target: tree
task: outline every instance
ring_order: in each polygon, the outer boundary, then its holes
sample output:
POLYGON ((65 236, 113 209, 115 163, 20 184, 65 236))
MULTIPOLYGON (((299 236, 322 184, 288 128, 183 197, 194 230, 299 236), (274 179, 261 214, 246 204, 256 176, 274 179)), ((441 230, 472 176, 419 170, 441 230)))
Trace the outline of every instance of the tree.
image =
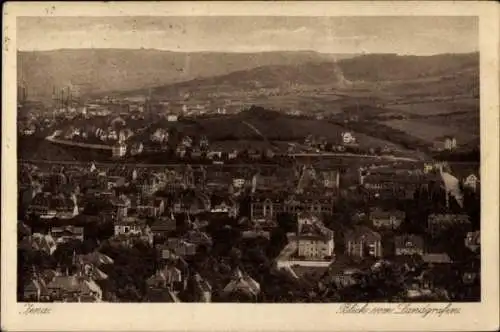
POLYGON ((72 240, 58 245, 56 250, 54 251, 53 256, 63 269, 72 267, 73 263, 74 255, 78 255, 82 254, 82 241, 76 240, 72 240))
POLYGON ((241 264, 242 254, 241 250, 235 247, 232 247, 230 251, 228 257, 229 255, 230 262, 233 267, 236 267, 240 265, 241 264))
POLYGON ((145 282, 155 271, 157 267, 156 258, 156 253, 155 249, 145 245, 137 245, 131 248, 127 247, 115 247, 104 243, 100 251, 110 257, 114 260, 114 264, 104 265, 100 268, 108 275, 108 279, 103 284, 103 291, 115 294, 122 301, 140 301, 143 297, 146 291, 146 287, 145 282))
POLYGON ((297 230, 297 222, 296 218, 293 214, 287 213, 278 213, 277 217, 277 221, 279 228, 280 228, 285 232, 296 232, 297 230))
POLYGON ((288 241, 286 234, 281 228, 277 227, 271 231, 269 244, 267 248, 267 256, 272 258, 277 256, 283 248, 284 248, 288 241))

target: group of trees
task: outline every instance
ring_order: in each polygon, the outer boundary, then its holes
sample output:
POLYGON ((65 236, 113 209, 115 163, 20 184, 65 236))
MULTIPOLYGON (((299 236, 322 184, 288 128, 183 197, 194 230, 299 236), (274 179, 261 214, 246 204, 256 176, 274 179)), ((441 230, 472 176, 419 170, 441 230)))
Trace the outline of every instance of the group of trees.
POLYGON ((143 301, 146 294, 146 280, 153 275, 160 264, 156 250, 149 246, 139 243, 132 247, 105 245, 101 246, 100 251, 114 260, 113 264, 102 266, 102 271, 108 275, 108 278, 99 282, 102 289, 104 299, 108 301, 131 302, 139 302, 143 301))
POLYGON ((62 273, 73 273, 75 269, 74 261, 75 255, 88 254, 97 248, 98 244, 96 241, 88 240, 82 241, 75 240, 59 244, 53 254, 51 255, 44 251, 40 251, 25 247, 19 248, 17 254, 18 263, 17 281, 18 299, 22 300, 25 285, 29 282, 34 275, 34 273, 39 274, 48 269, 53 270, 58 270, 62 273))
POLYGON ((234 220, 224 219, 216 220, 209 225, 207 231, 212 237, 214 245, 210 248, 201 248, 194 257, 188 259, 190 269, 197 272, 212 285, 212 301, 217 302, 285 302, 296 301, 300 293, 304 299, 306 295, 305 288, 285 274, 275 271, 273 265, 274 259, 286 243, 286 229, 293 228, 292 224, 286 226, 286 216, 281 217, 284 228, 276 228, 272 230, 269 238, 261 236, 250 238, 241 237, 243 229, 234 220), (249 296, 243 293, 237 293, 229 295, 223 294, 222 290, 230 281, 236 268, 247 274, 260 284, 261 291, 257 297, 249 296))
POLYGON ((338 290, 337 294, 340 302, 382 302, 399 300, 405 289, 405 282, 404 277, 393 265, 382 265, 377 271, 364 271, 354 276, 356 280, 355 284, 338 290))
POLYGON ((443 151, 432 153, 432 157, 438 160, 448 161, 453 162, 475 162, 480 163, 480 150, 479 146, 461 151, 443 151))
POLYGON ((72 274, 76 271, 75 256, 87 254, 97 250, 113 259, 114 264, 104 265, 99 267, 109 278, 95 281, 102 287, 104 301, 139 302, 143 300, 145 293, 145 281, 153 274, 160 263, 154 248, 137 242, 133 247, 113 246, 106 242, 101 242, 96 239, 88 238, 83 241, 75 240, 59 244, 52 255, 41 251, 37 251, 27 248, 18 249, 18 298, 22 300, 25 285, 29 282, 35 272, 40 273, 47 269, 58 270, 62 273, 72 274))

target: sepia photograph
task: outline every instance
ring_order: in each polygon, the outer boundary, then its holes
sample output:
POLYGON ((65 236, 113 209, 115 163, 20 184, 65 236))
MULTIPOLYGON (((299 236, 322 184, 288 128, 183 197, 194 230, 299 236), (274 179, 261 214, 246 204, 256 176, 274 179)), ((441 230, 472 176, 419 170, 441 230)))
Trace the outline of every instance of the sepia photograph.
POLYGON ((452 315, 461 311, 453 305, 481 303, 484 298, 484 251, 480 243, 484 233, 485 179, 483 165, 485 146, 482 105, 480 21, 479 15, 291 15, 221 14, 127 15, 58 15, 56 6, 50 14, 15 16, 14 70, 16 78, 15 106, 8 109, 16 123, 11 135, 15 141, 11 173, 17 184, 5 193, 18 216, 9 218, 17 237, 14 266, 15 301, 41 313, 50 303, 164 303, 342 304, 340 313, 367 313, 369 305, 378 303, 399 304, 394 314, 452 315), (418 312, 410 304, 429 303, 438 307, 418 312))

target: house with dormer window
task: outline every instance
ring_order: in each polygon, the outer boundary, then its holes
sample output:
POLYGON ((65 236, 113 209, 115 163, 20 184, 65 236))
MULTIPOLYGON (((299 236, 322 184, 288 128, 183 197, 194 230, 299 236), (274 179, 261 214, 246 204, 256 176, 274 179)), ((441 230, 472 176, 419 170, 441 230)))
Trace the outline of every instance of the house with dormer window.
POLYGON ((283 212, 283 206, 282 199, 276 196, 270 195, 262 196, 258 196, 256 195, 252 197, 251 206, 251 219, 256 221, 260 221, 275 220, 278 213, 283 212))
POLYGON ((318 216, 310 213, 300 213, 298 216, 297 226, 298 224, 297 238, 298 256, 308 260, 320 260, 331 259, 334 255, 334 232, 323 225, 322 221, 320 220, 318 216))
POLYGON ((384 210, 377 208, 371 210, 369 216, 370 221, 376 229, 377 228, 396 229, 400 227, 403 222, 404 222, 406 215, 404 211, 396 210, 384 210))
POLYGON ((345 237, 345 246, 347 255, 361 258, 372 257, 382 257, 382 239, 380 234, 376 232, 365 226, 358 226, 353 229, 346 232, 345 237))
POLYGON ((112 240, 120 242, 127 244, 131 244, 135 241, 144 242, 144 243, 153 244, 153 234, 150 227, 146 224, 145 220, 132 217, 127 217, 120 220, 115 221, 114 228, 114 236, 112 240))
POLYGON ((478 188, 479 184, 479 180, 478 176, 472 173, 473 174, 468 175, 463 182, 464 186, 465 187, 470 188, 472 191, 476 192, 478 188))
POLYGON ((405 255, 411 256, 412 255, 420 255, 420 256, 424 254, 424 241, 422 237, 417 235, 409 234, 394 237, 395 253, 396 256, 405 255))

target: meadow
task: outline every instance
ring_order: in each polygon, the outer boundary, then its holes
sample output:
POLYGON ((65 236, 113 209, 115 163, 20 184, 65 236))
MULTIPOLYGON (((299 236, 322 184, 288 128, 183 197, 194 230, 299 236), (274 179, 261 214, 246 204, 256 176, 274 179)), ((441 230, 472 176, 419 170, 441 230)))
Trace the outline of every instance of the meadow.
POLYGON ((386 105, 386 108, 406 114, 414 116, 434 116, 439 114, 443 114, 467 112, 479 112, 479 100, 471 98, 462 98, 457 100, 443 101, 430 101, 396 104, 386 105))
POLYGON ((478 132, 472 128, 470 131, 466 131, 462 128, 449 123, 435 123, 435 119, 420 120, 412 119, 397 120, 392 120, 384 121, 383 124, 395 129, 408 133, 410 135, 428 142, 431 143, 441 140, 445 135, 454 136, 460 144, 474 140, 478 134, 473 132, 478 132))

